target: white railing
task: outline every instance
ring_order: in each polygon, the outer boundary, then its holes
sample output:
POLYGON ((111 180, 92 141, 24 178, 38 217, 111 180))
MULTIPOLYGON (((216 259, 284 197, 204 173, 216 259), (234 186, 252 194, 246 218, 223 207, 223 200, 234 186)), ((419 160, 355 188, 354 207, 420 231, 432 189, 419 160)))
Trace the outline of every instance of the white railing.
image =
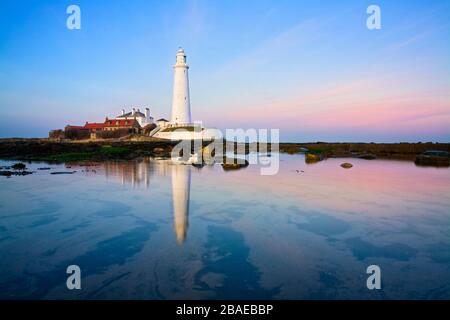
POLYGON ((181 128, 186 127, 201 127, 201 124, 199 123, 176 123, 172 124, 172 123, 164 126, 164 128, 168 128, 181 127, 181 128))

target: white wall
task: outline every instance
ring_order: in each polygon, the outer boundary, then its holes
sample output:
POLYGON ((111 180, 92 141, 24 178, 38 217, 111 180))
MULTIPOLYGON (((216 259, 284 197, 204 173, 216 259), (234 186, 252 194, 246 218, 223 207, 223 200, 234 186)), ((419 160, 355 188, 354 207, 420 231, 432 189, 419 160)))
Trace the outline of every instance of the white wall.
POLYGON ((170 132, 159 132, 154 135, 154 137, 165 139, 174 140, 195 140, 200 139, 208 141, 209 140, 222 138, 222 134, 219 129, 210 128, 197 132, 178 131, 170 132))

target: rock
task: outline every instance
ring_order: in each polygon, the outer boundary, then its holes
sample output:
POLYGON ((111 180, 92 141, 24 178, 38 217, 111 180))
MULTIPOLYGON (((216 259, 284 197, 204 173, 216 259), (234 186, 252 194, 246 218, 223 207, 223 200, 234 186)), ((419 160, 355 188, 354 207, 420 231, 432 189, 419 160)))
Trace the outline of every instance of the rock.
POLYGON ((37 170, 51 170, 51 168, 49 167, 40 167, 42 168, 37 168, 37 170))
POLYGON ((368 160, 372 160, 376 159, 376 156, 372 154, 362 154, 357 156, 359 157, 357 158, 368 160))
POLYGON ((54 175, 58 175, 69 174, 73 174, 77 172, 78 171, 64 171, 62 172, 53 172, 50 174, 54 175))
POLYGON ((34 173, 30 171, 20 170, 22 171, 0 171, 0 176, 2 176, 11 177, 12 175, 17 176, 23 176, 28 175, 34 173))
POLYGON ((165 152, 165 149, 163 148, 157 147, 153 149, 153 152, 157 153, 161 153, 165 152))
POLYGON ((22 163, 15 163, 17 164, 13 164, 11 167, 12 169, 17 170, 24 170, 26 169, 26 165, 22 163))
POLYGON ((18 172, 14 175, 20 175, 18 176, 22 175, 21 176, 29 175, 33 173, 32 171, 20 171, 22 172, 18 172))
POLYGON ((353 167, 354 166, 350 163, 342 163, 341 166, 342 168, 349 169, 353 167))
POLYGON ((236 157, 235 159, 229 158, 224 158, 222 165, 222 167, 225 171, 230 170, 235 170, 247 167, 249 164, 249 163, 246 159, 244 163, 238 163, 238 159, 236 157))
POLYGON ((147 124, 142 130, 143 134, 145 135, 149 135, 151 131, 155 129, 157 127, 155 123, 154 125, 153 123, 151 124, 147 124))
POLYGON ((325 158, 323 154, 317 153, 313 153, 309 152, 305 154, 305 162, 308 164, 315 163, 320 161, 324 159, 325 158))
POLYGON ((248 166, 248 163, 247 165, 243 164, 222 164, 223 169, 226 170, 235 170, 248 166))
POLYGON ((415 164, 421 166, 426 166, 445 167, 449 167, 450 165, 450 153, 445 151, 432 150, 428 151, 427 151, 422 154, 417 156, 415 160, 415 164))

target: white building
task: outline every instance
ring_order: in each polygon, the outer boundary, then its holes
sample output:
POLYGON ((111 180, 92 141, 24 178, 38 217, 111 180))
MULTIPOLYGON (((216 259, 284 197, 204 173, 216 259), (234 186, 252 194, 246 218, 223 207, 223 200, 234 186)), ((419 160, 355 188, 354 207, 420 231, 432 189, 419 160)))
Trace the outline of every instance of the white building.
POLYGON ((189 82, 188 71, 189 67, 186 62, 186 56, 184 51, 181 47, 177 52, 176 58, 176 62, 174 66, 173 98, 172 105, 172 113, 171 124, 179 125, 180 124, 191 124, 190 96, 189 91, 189 82))
POLYGON ((150 112, 149 108, 145 108, 145 114, 140 111, 140 109, 133 108, 131 112, 126 113, 124 108, 122 111, 120 115, 116 117, 116 119, 121 120, 133 119, 135 118, 138 122, 142 128, 149 124, 153 124, 153 117, 150 116, 150 112))
POLYGON ((165 127, 171 123, 167 120, 163 118, 160 119, 156 120, 156 125, 161 127, 165 127))

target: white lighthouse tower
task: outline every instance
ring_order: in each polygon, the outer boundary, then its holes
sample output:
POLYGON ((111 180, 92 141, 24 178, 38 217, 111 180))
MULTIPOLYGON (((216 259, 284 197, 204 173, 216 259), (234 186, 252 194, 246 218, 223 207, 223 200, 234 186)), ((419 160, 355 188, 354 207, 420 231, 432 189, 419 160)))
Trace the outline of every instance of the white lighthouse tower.
POLYGON ((191 122, 190 100, 189 89, 189 84, 188 71, 189 67, 186 62, 186 56, 184 51, 181 47, 177 52, 176 59, 176 63, 174 66, 174 79, 173 92, 172 113, 171 124, 174 125, 190 124, 191 122))
POLYGON ((157 127, 152 130, 149 134, 150 136, 163 139, 176 140, 213 140, 222 138, 222 134, 218 129, 212 128, 203 128, 200 123, 192 123, 191 117, 189 83, 188 71, 189 67, 186 62, 186 57, 184 49, 180 48, 177 52, 174 68, 173 96, 172 105, 172 114, 170 123, 164 119, 157 120, 157 127))

